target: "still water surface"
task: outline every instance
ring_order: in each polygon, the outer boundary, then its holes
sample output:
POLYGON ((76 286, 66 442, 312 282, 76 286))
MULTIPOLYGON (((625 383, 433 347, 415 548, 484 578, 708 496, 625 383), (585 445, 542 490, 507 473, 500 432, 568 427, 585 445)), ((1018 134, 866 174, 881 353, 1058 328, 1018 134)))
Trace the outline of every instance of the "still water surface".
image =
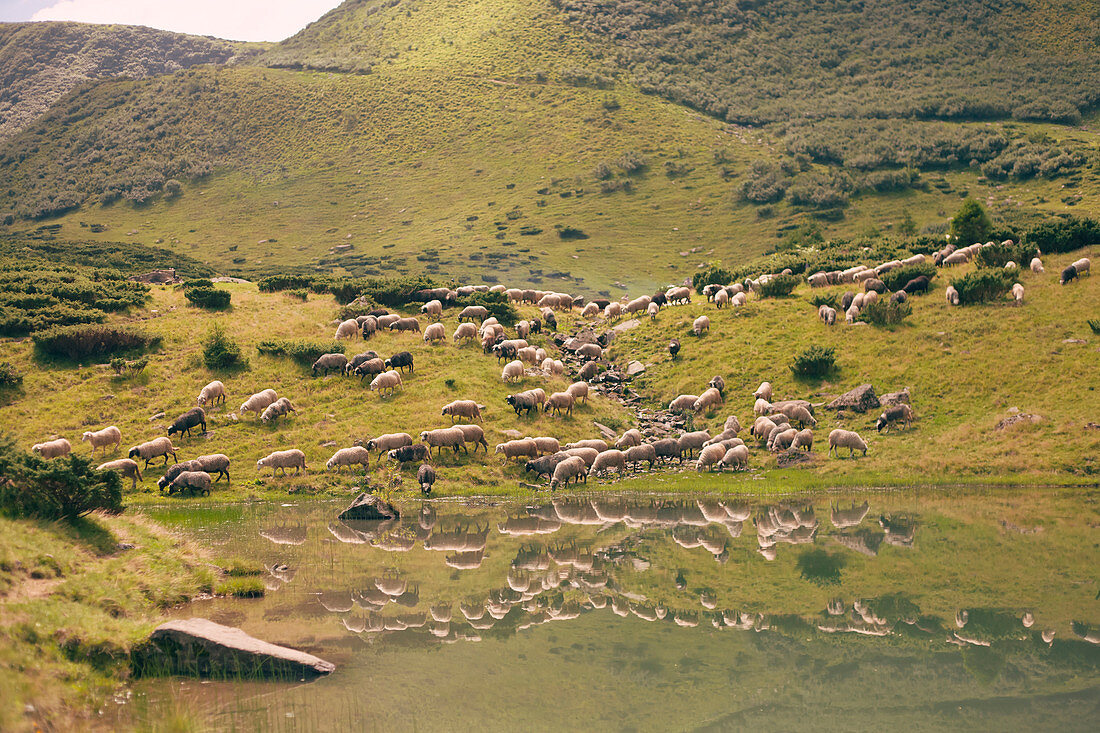
POLYGON ((891 725, 913 730, 1095 730, 1100 720, 1100 506, 1096 492, 1032 490, 985 493, 878 493, 780 501, 607 495, 512 502, 401 503, 402 520, 388 525, 335 521, 342 505, 315 502, 151 509, 153 515, 221 556, 259 560, 267 569, 265 598, 198 601, 178 612, 236 626, 266 640, 302 649, 338 664, 336 673, 309 684, 177 680, 141 680, 123 717, 146 723, 182 707, 212 730, 745 730, 861 730, 891 725))

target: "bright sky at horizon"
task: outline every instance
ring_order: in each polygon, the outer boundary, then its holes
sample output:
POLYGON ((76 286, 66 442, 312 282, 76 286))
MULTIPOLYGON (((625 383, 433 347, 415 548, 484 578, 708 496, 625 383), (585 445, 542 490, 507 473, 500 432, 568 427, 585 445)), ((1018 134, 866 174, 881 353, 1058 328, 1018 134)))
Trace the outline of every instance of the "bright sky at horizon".
POLYGON ((292 35, 340 4, 341 0, 187 0, 183 3, 178 0, 0 0, 0 21, 74 21, 91 23, 141 25, 164 30, 244 41, 280 41, 292 35))

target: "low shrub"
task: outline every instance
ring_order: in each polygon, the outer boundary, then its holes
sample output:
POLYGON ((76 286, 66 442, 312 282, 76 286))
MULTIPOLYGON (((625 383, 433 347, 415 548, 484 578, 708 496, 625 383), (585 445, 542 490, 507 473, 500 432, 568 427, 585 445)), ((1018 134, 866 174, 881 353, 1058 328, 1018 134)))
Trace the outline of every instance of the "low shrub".
POLYGON ((1031 260, 1035 255, 1037 250, 1034 244, 1027 244, 1022 243, 1007 244, 997 243, 991 246, 979 248, 975 256, 974 261, 979 268, 1002 268, 1009 262, 1015 262, 1019 268, 1027 268, 1031 260))
POLYGON ((717 265, 712 265, 706 269, 693 274, 692 281, 693 286, 696 291, 701 293, 703 288, 709 284, 727 285, 733 281, 731 272, 717 265))
POLYGON ((765 283, 761 284, 759 287, 760 296, 765 298, 772 297, 782 297, 787 296, 800 284, 801 279, 798 275, 792 274, 779 274, 771 278, 765 283))
POLYGON ((313 276, 303 275, 294 275, 285 274, 265 277, 258 281, 257 285, 259 292, 276 292, 288 290, 297 290, 310 288, 315 279, 313 276))
POLYGON ((196 288, 213 288, 214 284, 212 280, 205 278, 198 278, 194 279, 190 279, 183 282, 181 286, 183 289, 196 288))
POLYGON ((877 326, 890 326, 899 324, 912 313, 912 305, 908 302, 892 302, 888 299, 882 298, 864 307, 858 319, 877 326))
POLYGON ((840 307, 840 299, 836 293, 818 293, 810 295, 807 300, 816 308, 820 308, 823 304, 835 309, 840 307))
POLYGON ((1100 221, 1088 218, 1069 216, 1038 225, 1028 230, 1025 235, 1025 241, 1038 248, 1044 253, 1065 253, 1100 241, 1100 221))
POLYGON ((73 519, 97 510, 115 513, 122 511, 122 484, 117 472, 97 472, 93 461, 74 454, 47 461, 35 455, 18 452, 11 440, 3 437, 0 441, 0 474, 6 478, 0 484, 0 511, 12 517, 30 517, 48 520, 73 519))
MULTIPOLYGON (((1088 319, 1087 323, 1094 334, 1100 335, 1100 319, 1088 319)), ((0 365, 0 371, 1 373, 4 365, 0 365)))
POLYGON ((11 362, 0 362, 0 389, 16 387, 22 384, 23 380, 23 376, 11 362))
POLYGON ((512 327, 519 318, 519 313, 504 293, 494 292, 476 292, 469 296, 457 298, 454 304, 460 309, 470 305, 486 307, 490 316, 495 316, 504 327, 512 327))
POLYGON ((301 364, 308 366, 323 354, 332 353, 344 353, 344 344, 335 341, 330 342, 303 340, 277 339, 270 339, 259 342, 256 348, 259 353, 274 356, 288 357, 301 364))
POLYGON ((243 598, 259 598, 265 595, 265 586, 261 578, 255 577, 241 577, 235 576, 229 578, 216 586, 214 591, 216 595, 243 598))
POLYGON ((1001 269, 981 269, 967 275, 952 280, 951 284, 959 294, 959 301, 961 305, 977 304, 1003 297, 1011 288, 1015 280, 1015 272, 1011 273, 1001 269))
POLYGON ((291 290, 285 292, 289 297, 305 302, 308 300, 309 291, 303 288, 300 288, 291 290))
POLYGON ((831 347, 823 347, 814 345, 795 356, 789 368, 796 377, 807 378, 820 378, 831 372, 835 367, 835 349, 831 347))
POLYGON ((226 333, 219 323, 215 323, 209 332, 203 343, 203 363, 210 370, 221 370, 247 367, 247 359, 243 359, 241 350, 236 341, 226 333))
POLYGON ((193 305, 207 309, 214 310, 226 309, 230 305, 231 297, 229 291, 219 289, 212 287, 200 287, 187 288, 184 292, 185 296, 193 305))
POLYGON ((557 229, 559 237, 564 240, 577 240, 588 239, 588 235, 579 228, 568 225, 556 225, 555 228, 557 229))
POLYGON ((57 326, 34 334, 33 339, 37 350, 42 354, 48 356, 78 360, 89 357, 143 350, 154 348, 160 343, 160 338, 126 326, 99 324, 82 324, 84 325, 57 326))
POLYGON ((128 373, 129 376, 135 376, 141 372, 148 365, 149 361, 148 357, 142 357, 136 360, 130 360, 120 357, 110 359, 109 365, 120 377, 128 373))
POLYGON ((920 276, 926 276, 931 280, 937 275, 937 268, 930 262, 904 266, 882 273, 879 277, 891 293, 901 289, 911 280, 920 276))

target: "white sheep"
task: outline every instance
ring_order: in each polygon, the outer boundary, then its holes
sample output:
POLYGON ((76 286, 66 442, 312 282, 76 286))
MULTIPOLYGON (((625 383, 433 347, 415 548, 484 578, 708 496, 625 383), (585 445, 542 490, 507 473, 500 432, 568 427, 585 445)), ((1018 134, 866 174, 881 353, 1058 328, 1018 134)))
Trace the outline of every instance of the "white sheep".
POLYGON ((285 396, 277 399, 264 409, 260 416, 260 420, 265 423, 271 422, 292 412, 296 414, 296 410, 285 396))
POLYGON ((696 464, 696 469, 699 473, 705 468, 711 467, 717 465, 727 452, 724 446, 713 444, 704 446, 701 448, 696 464))
POLYGON ((412 437, 406 433, 393 433, 391 434, 383 434, 367 441, 366 448, 371 451, 378 450, 380 455, 394 449, 412 445, 413 441, 412 437))
POLYGON ((952 285, 948 285, 945 291, 945 295, 946 301, 949 306, 958 306, 960 302, 959 293, 952 285))
POLYGON ((769 402, 773 399, 773 389, 771 383, 764 380, 753 394, 754 399, 762 399, 769 402))
POLYGON ((699 398, 699 395, 680 394, 669 403, 668 412, 682 412, 693 409, 694 405, 699 398))
POLYGON ((218 473, 218 477, 215 482, 220 480, 224 475, 228 482, 230 477, 229 473, 230 459, 224 454, 209 454, 200 456, 190 462, 199 466, 199 469, 210 474, 218 473))
POLYGON ((303 470, 307 470, 305 454, 301 450, 295 449, 275 451, 257 461, 256 466, 257 471, 269 467, 273 469, 273 477, 276 470, 282 470, 285 477, 286 470, 291 467, 295 467, 295 476, 303 470))
POLYGON ((270 405, 277 400, 277 394, 275 390, 269 388, 257 393, 253 394, 243 403, 239 409, 239 413, 243 416, 245 412, 255 412, 258 416, 270 405))
POLYGON ((573 395, 568 392, 557 392, 550 395, 544 406, 544 412, 549 412, 552 410, 560 417, 563 409, 567 415, 571 415, 575 401, 573 395))
POLYGON ((362 465, 365 469, 369 467, 369 452, 365 447, 359 446, 338 449, 326 463, 326 470, 331 470, 335 468, 340 469, 345 466, 362 465))
POLYGON ((566 448, 563 452, 571 456, 578 456, 585 462, 586 468, 590 468, 596 457, 600 451, 594 448, 582 447, 575 448, 566 448))
POLYGON ((478 329, 473 323, 460 323, 453 334, 453 340, 456 344, 461 340, 471 340, 477 337, 478 329))
POLYGON ((204 406, 208 403, 214 405, 225 402, 227 395, 222 381, 215 380, 204 386, 197 397, 197 405, 204 406))
POLYGON ((651 302, 647 307, 647 314, 654 320, 659 313, 660 308, 657 303, 651 302))
POLYGON ((523 362, 518 360, 514 360, 507 363, 503 368, 501 377, 503 382, 518 382, 522 380, 524 376, 524 369, 523 362))
POLYGON ((450 416, 453 424, 456 418, 463 418, 474 421, 481 419, 481 408, 483 407, 473 400, 456 400, 446 405, 442 408, 441 416, 450 416))
POLYGON ((541 369, 549 375, 560 375, 564 374, 564 365, 562 361, 552 359, 548 357, 541 362, 541 369))
POLYGON ((727 449, 720 461, 723 466, 742 468, 747 466, 749 457, 749 452, 748 447, 742 444, 733 446, 727 449))
POLYGON ((538 458, 538 452, 537 445, 533 439, 525 438, 524 439, 512 440, 499 444, 495 446, 494 454, 502 454, 506 460, 519 457, 538 458))
POLYGON ((445 330, 443 324, 438 322, 428 325, 425 329, 423 335, 423 341, 433 343, 442 342, 445 338, 445 330))
POLYGON ((348 319, 341 322, 338 326, 335 335, 335 340, 354 339, 359 335, 359 325, 357 319, 348 319))
POLYGON ((461 449, 468 454, 468 450, 465 446, 465 433, 457 427, 451 427, 420 432, 420 440, 429 447, 429 456, 431 447, 437 448, 437 455, 444 448, 452 448, 455 454, 461 449))
POLYGON ((581 317, 587 319, 598 317, 600 311, 599 305, 594 302, 588 302, 582 310, 581 317))
POLYGON ((1030 263, 1030 268, 1033 273, 1038 274, 1043 274, 1045 270, 1044 269, 1041 259, 1038 257, 1034 257, 1030 263))
POLYGON ((607 450, 608 446, 606 442, 600 439, 586 439, 564 445, 566 451, 584 448, 590 448, 602 452, 607 450))
POLYGON ((1079 277, 1091 274, 1090 273, 1091 261, 1087 258, 1081 258, 1073 262, 1072 265, 1076 270, 1079 277))
POLYGON ((585 404, 587 403, 589 392, 589 388, 586 382, 573 382, 565 391, 573 396, 575 401, 579 401, 585 404))
POLYGON ((535 442, 537 451, 540 455, 552 455, 560 451, 560 444, 557 438, 546 436, 538 436, 530 439, 535 442))
POLYGON ((521 320, 515 324, 515 329, 518 337, 525 339, 530 334, 531 324, 529 320, 521 320))
POLYGON ((784 450, 791 446, 798 432, 794 427, 788 427, 785 429, 780 429, 769 436, 768 449, 772 451, 777 452, 784 450))
POLYGON ((143 478, 140 468, 136 461, 128 458, 120 458, 100 465, 95 469, 98 471, 116 471, 124 477, 132 478, 132 490, 136 488, 137 482, 143 478))
POLYGON ((624 308, 624 312, 628 314, 639 312, 643 312, 647 310, 648 306, 652 300, 650 296, 643 295, 628 302, 624 308))
POLYGON ((867 449, 867 444, 856 432, 840 429, 835 429, 829 433, 829 454, 835 453, 839 457, 839 448, 848 447, 850 451, 850 456, 854 455, 854 450, 860 450, 866 457, 867 449))
POLYGON ((169 438, 162 436, 133 447, 128 451, 128 457, 132 459, 139 457, 143 459, 147 468, 152 459, 158 457, 164 456, 164 465, 168 464, 168 455, 172 456, 173 461, 177 461, 176 450, 169 438))
POLYGON ((1024 287, 1019 283, 1015 283, 1012 287, 1011 293, 1014 300, 1016 304, 1022 304, 1024 297, 1024 287))
POLYGON ((560 486, 567 486, 570 480, 574 480, 574 482, 580 482, 582 477, 587 484, 587 463, 581 456, 570 456, 557 464, 554 469, 549 488, 554 489, 560 486))
POLYGON ((723 404, 724 400, 720 391, 714 387, 708 387, 697 399, 692 406, 692 410, 697 413, 706 411, 715 406, 723 404))
POLYGON ((714 301, 716 305, 716 308, 720 309, 729 304, 730 296, 727 290, 721 289, 714 294, 714 301))
POLYGON ((438 321, 442 315, 442 303, 438 300, 430 300, 422 305, 420 310, 422 314, 426 315, 432 320, 438 321))
POLYGON ((119 449, 121 440, 121 431, 115 426, 111 426, 97 431, 87 431, 82 434, 81 440, 90 443, 92 449, 91 453, 93 457, 97 448, 105 448, 113 443, 115 451, 119 449))
POLYGON ((538 364, 537 351, 534 347, 526 347, 517 349, 516 355, 517 359, 525 363, 533 365, 538 364))
POLYGON ((642 433, 634 427, 626 431, 615 443, 615 447, 622 450, 623 449, 640 445, 644 442, 644 437, 642 433))
POLYGON ((605 319, 610 321, 618 319, 622 313, 622 307, 620 303, 614 302, 608 304, 604 309, 604 315, 605 319))
POLYGON ((626 473, 626 457, 624 452, 617 449, 610 449, 599 453, 594 460, 589 471, 589 477, 596 477, 602 472, 614 469, 618 469, 621 475, 626 473))
POLYGON ((201 471, 184 471, 174 478, 168 486, 168 491, 169 495, 186 490, 192 493, 199 493, 205 495, 210 493, 212 483, 211 477, 208 473, 201 471))
POLYGON ((402 380, 400 372, 396 371, 388 371, 379 374, 373 379, 370 385, 370 390, 379 392, 380 396, 384 396, 386 393, 393 394, 402 384, 402 380))
POLYGON ((753 413, 758 416, 764 416, 771 412, 772 406, 770 402, 763 398, 757 398, 754 404, 753 413))
POLYGON ((791 449, 803 449, 808 452, 812 452, 813 438, 814 438, 812 430, 808 428, 797 432, 791 445, 791 449))
POLYGON ((700 336, 709 331, 710 325, 710 321, 708 317, 704 315, 697 318, 693 323, 693 332, 695 336, 700 336))
POLYGON ((671 304, 677 303, 682 304, 687 304, 691 302, 691 288, 684 286, 679 286, 668 289, 665 294, 667 302, 671 304))
POLYGON ((727 418, 723 426, 724 430, 729 430, 736 434, 741 431, 742 427, 738 419, 734 414, 727 417, 727 418))

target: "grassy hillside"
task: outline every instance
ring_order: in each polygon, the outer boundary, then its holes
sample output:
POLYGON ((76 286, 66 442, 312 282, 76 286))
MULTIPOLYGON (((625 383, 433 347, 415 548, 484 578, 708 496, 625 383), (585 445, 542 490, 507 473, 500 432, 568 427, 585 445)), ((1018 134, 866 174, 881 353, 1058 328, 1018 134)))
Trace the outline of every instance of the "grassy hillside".
POLYGON ((53 104, 78 86, 91 80, 113 77, 142 78, 166 74, 201 64, 222 64, 251 52, 258 44, 245 44, 168 32, 142 27, 54 22, 0 24, 0 142, 5 141, 29 125, 53 104))

